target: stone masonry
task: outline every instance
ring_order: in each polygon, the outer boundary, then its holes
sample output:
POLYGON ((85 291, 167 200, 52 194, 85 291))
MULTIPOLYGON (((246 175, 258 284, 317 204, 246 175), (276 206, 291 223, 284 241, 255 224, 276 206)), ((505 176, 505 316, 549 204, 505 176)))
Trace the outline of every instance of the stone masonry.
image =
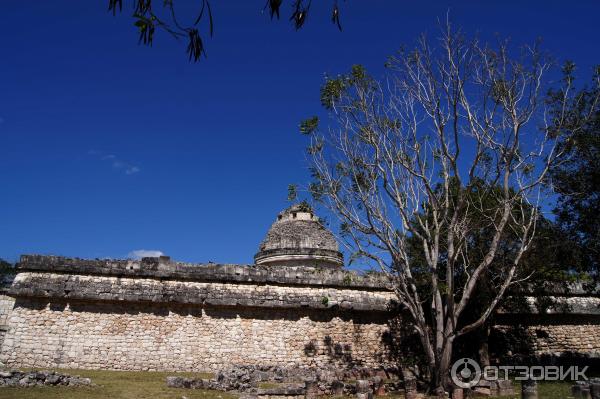
MULTIPOLYGON (((396 322, 389 329, 390 309, 395 308, 395 295, 388 280, 379 275, 361 275, 343 269, 343 258, 334 237, 307 206, 295 205, 280 213, 259 247, 254 265, 194 264, 172 261, 167 256, 137 260, 90 260, 52 256, 24 255, 18 264, 16 278, 0 289, 0 366, 13 367, 186 371, 214 371, 241 366, 335 369, 379 368, 391 365, 394 357, 386 344, 394 341, 390 331, 398 331, 396 322)), ((497 315, 496 332, 505 333, 507 343, 514 332, 531 341, 526 348, 536 356, 569 354, 600 357, 600 289, 592 295, 576 287, 565 292, 556 292, 558 304, 568 305, 568 312, 557 308, 541 314, 534 309, 535 298, 529 298, 532 309, 522 314, 506 313, 497 315)))
MULTIPOLYGON (((527 343, 527 353, 538 358, 546 357, 550 358, 571 357, 595 358, 600 360, 600 299, 598 295, 598 289, 592 292, 584 291, 579 287, 573 285, 568 293, 562 292, 550 297, 555 304, 542 312, 536 306, 537 297, 526 297, 530 309, 525 313, 514 312, 510 313, 500 312, 497 316, 497 325, 493 327, 496 335, 504 340, 513 341, 517 340, 527 343)), ((525 353, 512 353, 523 355, 525 353)))
POLYGON ((253 266, 215 265, 194 265, 172 262, 166 258, 151 258, 140 261, 90 261, 55 257, 23 256, 10 292, 17 299, 8 320, 8 329, 0 354, 0 360, 8 367, 48 367, 106 369, 190 371, 212 371, 235 365, 254 364, 316 367, 333 366, 339 368, 355 366, 376 367, 387 361, 383 338, 387 330, 386 311, 394 295, 383 281, 361 277, 343 270, 281 269, 253 266))

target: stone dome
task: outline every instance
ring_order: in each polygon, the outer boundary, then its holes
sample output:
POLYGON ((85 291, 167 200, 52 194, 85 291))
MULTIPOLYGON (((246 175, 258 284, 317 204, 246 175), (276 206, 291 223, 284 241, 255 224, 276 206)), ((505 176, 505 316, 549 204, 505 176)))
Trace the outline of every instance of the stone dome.
POLYGON ((338 244, 333 234, 321 224, 310 208, 304 204, 297 204, 279 213, 277 219, 272 225, 265 238, 260 245, 259 252, 254 256, 255 264, 277 266, 298 266, 321 267, 339 267, 343 265, 343 257, 339 250, 338 244))

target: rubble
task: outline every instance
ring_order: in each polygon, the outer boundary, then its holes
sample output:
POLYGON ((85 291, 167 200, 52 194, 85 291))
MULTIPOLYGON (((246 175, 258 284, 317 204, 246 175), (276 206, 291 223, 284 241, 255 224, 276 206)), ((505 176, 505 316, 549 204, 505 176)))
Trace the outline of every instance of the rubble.
POLYGON ((25 387, 48 386, 55 386, 59 385, 64 386, 89 386, 93 385, 91 380, 88 378, 83 378, 78 376, 74 376, 59 374, 53 371, 35 371, 25 372, 13 370, 11 371, 0 371, 0 386, 5 387, 25 387))

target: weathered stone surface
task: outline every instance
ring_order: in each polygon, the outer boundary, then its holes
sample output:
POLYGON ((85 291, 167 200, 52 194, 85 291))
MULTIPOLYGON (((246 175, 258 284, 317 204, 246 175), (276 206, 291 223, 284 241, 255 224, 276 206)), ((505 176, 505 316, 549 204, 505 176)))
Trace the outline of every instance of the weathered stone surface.
POLYGON ((331 384, 331 395, 336 396, 341 396, 344 394, 344 390, 345 386, 344 382, 335 380, 331 384))
POLYGON ((376 313, 359 312, 350 314, 322 310, 300 309, 274 309, 235 307, 210 307, 104 302, 58 301, 33 298, 18 298, 9 320, 10 327, 0 354, 0 360, 10 367, 28 367, 184 371, 214 371, 238 365, 325 367, 347 368, 357 364, 367 367, 378 367, 387 357, 381 338, 389 330, 384 316, 376 313))
POLYGON ((271 388, 257 389, 256 394, 260 396, 301 396, 305 395, 305 386, 301 384, 283 384, 283 385, 271 388))
MULTIPOLYGON (((211 371, 239 365, 248 365, 350 368, 358 364, 368 367, 382 366, 389 359, 383 337, 388 334, 387 311, 396 299, 386 280, 376 277, 364 277, 339 269, 321 269, 309 267, 277 267, 234 265, 196 265, 171 261, 168 257, 146 258, 140 261, 120 260, 85 260, 49 256, 25 255, 17 267, 19 272, 8 292, 0 292, 0 344, 0 361, 11 367, 54 367, 127 369, 134 370, 211 371)), ((524 320, 510 318, 518 315, 498 315, 498 321, 518 321, 532 338, 532 349, 536 355, 557 355, 571 353, 600 356, 600 318, 591 311, 600 299, 579 296, 568 303, 587 314, 563 315, 557 313, 526 315, 524 320)), ((329 376, 319 380, 319 390, 326 390, 340 376, 329 376)))
POLYGON ((166 384, 168 387, 175 388, 200 389, 216 389, 212 387, 216 384, 211 385, 211 381, 202 379, 198 379, 188 378, 176 376, 168 376, 166 379, 166 384))
POLYGON ((521 391, 521 395, 522 399, 538 399, 538 391, 537 382, 533 380, 524 380, 526 381, 522 381, 521 391))
MULTIPOLYGON (((573 293, 571 296, 560 295, 544 297, 543 306, 542 305, 543 312, 541 312, 538 303, 538 298, 533 296, 524 296, 525 310, 521 310, 522 314, 530 315, 545 314, 565 314, 600 315, 600 297, 597 296, 599 292, 590 292, 585 295, 573 293)), ((511 313, 511 312, 501 308, 499 313, 511 313)))
POLYGON ((199 389, 210 389, 243 393, 243 398, 273 398, 284 397, 289 399, 295 397, 348 396, 363 392, 369 396, 384 387, 383 380, 377 373, 381 371, 367 368, 335 369, 296 367, 292 368, 275 366, 270 367, 249 365, 236 367, 219 371, 214 378, 207 380, 193 379, 173 376, 167 377, 166 383, 168 387, 199 389), (357 383, 344 383, 341 379, 353 379, 357 376, 372 376, 367 380, 361 380, 357 383))
POLYGON ((169 279, 184 281, 265 283, 291 285, 357 287, 368 289, 384 289, 389 288, 389 282, 381 276, 374 275, 366 276, 360 276, 351 271, 340 269, 323 269, 308 267, 295 267, 283 268, 253 265, 221 264, 194 264, 172 261, 167 258, 144 258, 140 261, 132 260, 93 260, 37 255, 23 255, 17 265, 17 271, 22 272, 27 271, 89 275, 98 275, 124 277, 169 279))
POLYGON ((290 207, 279 214, 260 246, 259 251, 255 256, 255 263, 278 267, 303 266, 312 265, 327 268, 339 268, 343 263, 343 258, 338 248, 338 243, 334 236, 320 221, 311 210, 300 204, 290 207))
POLYGON ((83 386, 87 386, 92 385, 92 381, 88 378, 82 378, 78 376, 63 375, 52 371, 33 371, 29 372, 13 371, 5 371, 0 374, 0 386, 9 387, 31 387, 47 385, 83 386))
POLYGON ((311 287, 291 285, 287 286, 264 284, 246 284, 167 280, 148 278, 140 278, 31 272, 20 272, 11 286, 11 294, 17 297, 55 298, 92 301, 117 301, 189 304, 212 306, 232 306, 286 308, 310 308, 317 309, 338 308, 345 310, 386 311, 394 297, 390 291, 369 291, 343 287, 311 287))
POLYGON ((367 380, 357 380, 356 385, 356 392, 359 393, 364 393, 369 392, 371 391, 370 382, 367 380))
POLYGON ((588 381, 576 381, 574 385, 571 388, 571 392, 573 397, 577 399, 600 399, 600 379, 592 379, 588 381))
POLYGON ((333 366, 348 367, 358 363, 368 367, 379 366, 387 357, 382 338, 387 331, 387 311, 394 297, 384 281, 337 270, 289 267, 284 270, 258 266, 222 265, 195 265, 173 262, 166 258, 145 258, 141 261, 85 260, 49 256, 23 256, 9 292, 15 299, 13 311, 7 311, 5 340, 0 351, 0 361, 11 367, 51 367, 144 370, 201 370, 212 371, 238 365, 333 366))
POLYGON ((600 317, 580 319, 577 315, 560 317, 556 315, 541 317, 530 315, 526 319, 512 319, 505 316, 501 319, 501 325, 494 326, 495 334, 511 339, 526 340, 531 345, 528 349, 538 357, 546 357, 557 358, 563 355, 577 354, 581 357, 587 356, 593 358, 600 357, 600 317), (511 325, 513 322, 521 327, 517 330, 511 325))

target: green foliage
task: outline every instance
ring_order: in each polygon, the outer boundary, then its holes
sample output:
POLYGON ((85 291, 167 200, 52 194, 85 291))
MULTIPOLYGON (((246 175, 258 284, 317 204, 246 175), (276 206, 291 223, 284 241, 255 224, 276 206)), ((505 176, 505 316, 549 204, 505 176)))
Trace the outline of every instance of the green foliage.
POLYGON ((506 103, 510 101, 514 94, 510 85, 507 81, 503 80, 497 80, 494 84, 492 88, 492 98, 498 103, 506 103))
POLYGON ((324 306, 328 306, 329 302, 329 298, 327 296, 323 296, 321 300, 321 302, 323 305, 324 306))
MULTIPOLYGON (((561 92, 549 92, 549 102, 552 110, 551 114, 556 121, 562 117, 569 121, 567 128, 560 130, 553 126, 553 132, 559 137, 561 148, 567 152, 564 161, 552 170, 552 182, 559 196, 555 211, 558 223, 563 233, 577 244, 577 252, 573 255, 579 257, 579 262, 588 269, 589 274, 597 276, 600 269, 600 217, 600 148, 600 115, 599 104, 595 103, 599 94, 600 65, 590 86, 582 89, 575 95, 573 101, 567 105, 566 111, 560 99, 561 92), (592 119, 587 118, 592 113, 592 119)), ((563 68, 564 80, 573 82, 575 66, 568 62, 563 68)))
POLYGON ((307 150, 308 154, 313 155, 318 153, 322 151, 324 147, 324 143, 323 139, 319 137, 314 140, 312 144, 307 147, 307 150))
POLYGON ((16 273, 15 267, 12 264, 1 258, 0 259, 0 276, 13 275, 16 273))
MULTIPOLYGON (((199 31, 199 25, 202 21, 206 21, 206 27, 211 38, 214 33, 214 21, 210 1, 206 0, 199 0, 199 11, 192 17, 193 23, 187 24, 180 23, 185 19, 180 14, 176 13, 174 4, 176 0, 133 0, 133 12, 134 24, 139 30, 139 43, 149 46, 153 43, 155 31, 160 29, 169 34, 178 40, 183 38, 188 40, 187 51, 190 61, 198 62, 202 55, 206 56, 204 43, 199 31), (163 7, 155 7, 157 3, 163 7)), ((289 19, 297 30, 303 27, 307 19, 312 1, 300 0, 292 0, 292 13, 289 19)), ((280 18, 280 10, 283 0, 268 0, 264 8, 268 8, 271 20, 275 17, 280 18)), ((340 11, 337 0, 333 0, 331 21, 341 32, 340 11)), ((123 0, 108 0, 108 9, 114 16, 123 11, 123 0)))
POLYGON ((368 74, 363 65, 353 65, 349 73, 341 75, 336 78, 328 78, 321 88, 320 93, 321 104, 325 109, 330 110, 336 105, 349 90, 353 88, 361 90, 367 90, 371 87, 373 80, 368 74))
POLYGON ((367 77, 367 73, 365 68, 362 65, 356 64, 351 67, 351 70, 350 75, 352 79, 351 82, 358 82, 363 80, 367 77))
MULTIPOLYGON (((543 163, 554 164, 553 142, 537 147, 537 138, 520 139, 540 128, 532 121, 544 113, 538 89, 542 77, 537 74, 546 68, 545 55, 536 51, 524 62, 510 57, 504 45, 494 52, 457 34, 444 37, 440 53, 424 41, 414 52, 404 53, 390 65, 396 73, 386 82, 377 82, 368 75, 364 67, 356 65, 348 72, 325 81, 320 92, 322 106, 328 110, 334 125, 327 139, 328 151, 310 151, 315 167, 311 193, 328 205, 346 222, 341 225, 342 236, 356 247, 349 261, 363 257, 382 264, 398 275, 397 284, 399 299, 410 310, 408 318, 420 323, 421 339, 435 347, 448 340, 481 326, 506 295, 522 300, 522 292, 544 292, 585 276, 580 262, 573 255, 576 245, 530 204, 544 176, 543 163), (521 291, 504 291, 520 284, 521 291), (469 104, 471 96, 482 99, 469 104), (528 92, 528 101, 519 100, 528 92), (482 72, 491 76, 481 80, 482 72)), ((566 113, 566 125, 559 106, 550 116, 558 121, 551 137, 569 137, 568 127, 578 128, 583 96, 581 94, 566 113)), ((438 364, 437 354, 428 351, 429 365, 438 364)), ((555 94, 557 99, 573 96, 565 89, 555 94)), ((546 308, 555 305, 543 298, 539 305, 546 308)), ((573 66, 567 65, 564 73, 572 74, 573 66)), ((438 371, 430 369, 434 380, 438 371)), ((571 140, 564 145, 575 146, 571 140)))
POLYGON ((350 285, 352 282, 353 281, 352 276, 351 274, 346 274, 343 279, 343 283, 346 285, 350 285))
MULTIPOLYGON (((549 288, 564 287, 581 276, 581 265, 574 254, 576 250, 573 241, 564 236, 554 223, 540 216, 537 222, 536 235, 530 247, 521 260, 518 273, 520 277, 531 276, 524 287, 526 292, 547 295, 549 288)), ((501 187, 491 186, 480 180, 476 180, 466 187, 460 188, 456 182, 449 189, 453 198, 452 203, 456 203, 459 195, 467 196, 467 203, 478 205, 459 211, 467 213, 464 219, 469 232, 466 238, 466 247, 465 255, 458 259, 454 265, 455 275, 454 287, 462 287, 468 275, 483 259, 489 249, 491 239, 498 216, 494 211, 500 207, 501 187)), ((521 228, 518 223, 510 222, 501 238, 495 259, 490 268, 479 282, 473 298, 458 324, 465 325, 472 323, 489 304, 498 291, 497 281, 502 281, 504 274, 514 260, 520 243, 521 228)), ((408 242, 415 279, 422 292, 428 292, 431 288, 430 270, 424 256, 421 242, 415 237, 409 237, 408 242)), ((445 231, 441 234, 439 276, 445 275, 447 268, 448 250, 445 231)), ((515 290, 511 295, 512 300, 502 306, 524 309, 523 297, 515 290)), ((534 210, 530 208, 518 209, 513 210, 513 220, 520 220, 523 211, 527 215, 534 210)), ((432 223, 432 217, 427 210, 419 216, 422 223, 432 223)), ((448 293, 448 281, 440 281, 438 287, 443 294, 448 293)), ((459 290, 454 294, 459 296, 463 293, 459 290)))
POLYGON ((313 210, 310 204, 305 200, 302 200, 298 205, 298 209, 303 212, 306 212, 313 213, 313 210))
POLYGON ((300 123, 300 133, 308 135, 314 133, 318 128, 319 119, 316 115, 305 120, 300 123))
POLYGON ((340 231, 342 235, 347 235, 351 233, 351 225, 347 222, 345 221, 340 224, 340 231))
POLYGON ((324 189, 323 184, 321 184, 317 182, 311 182, 309 185, 309 191, 312 197, 315 201, 319 202, 323 200, 324 193, 324 189))
POLYGON ((144 16, 136 13, 132 16, 137 19, 134 24, 138 28, 139 32, 139 43, 146 45, 152 45, 154 36, 155 28, 155 24, 156 18, 153 16, 147 18, 144 16))
POLYGON ((328 79, 322 87, 321 90, 320 97, 322 106, 330 111, 334 107, 335 103, 340 99, 343 93, 346 88, 346 83, 343 77, 339 77, 335 79, 328 79))
MULTIPOLYGON (((207 0, 201 0, 199 10, 194 19, 193 23, 187 26, 182 26, 177 17, 174 6, 174 0, 162 0, 162 13, 152 6, 157 3, 152 0, 135 0, 133 3, 133 11, 134 25, 138 28, 139 36, 138 42, 143 45, 152 46, 154 39, 155 32, 158 28, 168 33, 176 39, 186 38, 188 41, 187 52, 190 60, 197 62, 202 55, 206 55, 204 44, 198 29, 198 24, 206 18, 210 37, 214 35, 214 24, 210 2, 207 0)), ((109 0, 108 5, 108 9, 115 15, 122 10, 122 0, 109 0)))
POLYGON ((288 195, 287 197, 288 201, 292 202, 296 200, 297 196, 297 185, 293 184, 289 184, 288 187, 288 195))

